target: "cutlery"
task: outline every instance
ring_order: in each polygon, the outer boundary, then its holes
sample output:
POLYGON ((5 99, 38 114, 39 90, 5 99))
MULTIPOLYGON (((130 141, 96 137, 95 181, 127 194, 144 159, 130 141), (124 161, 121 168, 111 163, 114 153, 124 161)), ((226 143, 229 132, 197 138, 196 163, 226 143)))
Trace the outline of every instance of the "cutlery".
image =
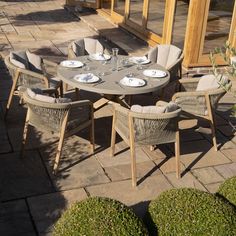
POLYGON ((101 80, 100 82, 94 84, 93 87, 94 87, 105 82, 106 81, 101 80))

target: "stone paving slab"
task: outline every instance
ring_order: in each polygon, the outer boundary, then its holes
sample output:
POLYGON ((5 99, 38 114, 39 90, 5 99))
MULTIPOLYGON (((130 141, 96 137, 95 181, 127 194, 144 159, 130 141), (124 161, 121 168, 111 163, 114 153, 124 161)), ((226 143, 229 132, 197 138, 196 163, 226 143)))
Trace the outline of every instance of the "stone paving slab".
POLYGON ((0 203, 0 235, 5 236, 20 236, 18 235, 32 236, 37 235, 35 232, 32 222, 30 218, 27 205, 25 201, 26 200, 16 200, 18 201, 13 201, 4 203, 0 203))
POLYGON ((34 197, 27 198, 27 200, 32 217, 36 225, 37 229, 37 230, 40 234, 44 234, 53 230, 53 226, 59 218, 63 212, 65 210, 73 203, 77 201, 81 201, 87 197, 87 195, 84 189, 79 188, 79 189, 70 190, 66 191, 47 194, 34 197))
POLYGON ((146 179, 135 188, 131 187, 131 180, 122 181, 118 182, 114 182, 106 184, 88 187, 85 188, 91 196, 96 196, 109 197, 120 201, 131 207, 133 206, 136 213, 140 216, 144 216, 145 212, 146 212, 141 205, 147 206, 147 202, 155 198, 162 192, 171 188, 172 186, 163 175, 155 175, 146 179), (121 191, 121 189, 125 189, 125 191, 121 191), (139 209, 143 209, 140 213, 139 209))
POLYGON ((186 188, 184 187, 195 188, 204 191, 206 191, 206 188, 192 175, 193 174, 189 172, 185 174, 179 179, 176 178, 176 174, 174 173, 170 173, 166 174, 166 176, 170 183, 176 188, 186 188))
MULTIPOLYGON (((125 165, 116 165, 118 166, 105 167, 104 170, 111 180, 112 182, 125 180, 130 179, 131 179, 131 165, 129 164, 125 165)), ((161 173, 160 171, 152 161, 145 161, 147 162, 137 163, 137 177, 140 178, 145 177, 143 178, 148 177, 155 174, 159 174, 161 173)))
POLYGON ((60 190, 64 190, 97 184, 105 183, 110 182, 110 179, 107 177, 95 156, 91 154, 91 149, 88 141, 76 136, 72 136, 65 141, 58 172, 56 176, 52 176, 52 167, 54 163, 56 153, 55 150, 58 144, 58 143, 45 147, 45 149, 41 149, 41 154, 43 157, 53 182, 56 189, 60 190))
POLYGON ((221 182, 210 184, 205 185, 206 189, 211 193, 216 193, 218 191, 219 187, 224 181, 221 182))
POLYGON ((29 196, 46 193, 54 191, 51 181, 49 179, 42 162, 37 152, 35 151, 27 151, 24 158, 20 158, 20 153, 16 152, 15 153, 3 154, 0 155, 0 159, 1 163, 0 168, 0 181, 1 193, 0 200, 3 201, 22 198, 29 196))
POLYGON ((233 163, 227 164, 216 166, 215 168, 225 179, 230 178, 234 176, 236 176, 236 164, 235 162, 233 163))
POLYGON ((224 181, 224 178, 212 167, 206 167, 208 168, 196 169, 191 172, 199 179, 200 183, 201 181, 204 185, 208 185, 213 183, 222 182, 224 181))

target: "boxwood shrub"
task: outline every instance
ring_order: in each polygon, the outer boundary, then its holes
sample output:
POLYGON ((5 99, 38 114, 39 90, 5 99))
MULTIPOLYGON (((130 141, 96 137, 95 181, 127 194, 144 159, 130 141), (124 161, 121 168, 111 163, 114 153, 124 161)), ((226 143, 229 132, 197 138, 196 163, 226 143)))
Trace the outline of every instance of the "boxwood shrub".
POLYGON ((236 176, 233 177, 228 179, 223 183, 221 184, 217 193, 218 194, 221 196, 222 196, 232 204, 235 206, 235 210, 236 208, 236 176))
POLYGON ((233 207, 232 206, 216 196, 199 190, 188 188, 184 188, 180 189, 172 189, 162 193, 156 200, 151 201, 149 208, 149 213, 156 228, 158 235, 204 235, 230 236, 236 235, 236 215, 233 207))
POLYGON ((93 197, 74 204, 67 210, 63 214, 62 216, 55 225, 53 235, 58 236, 96 236, 94 235, 101 236, 111 235, 118 236, 135 236, 148 235, 147 229, 144 226, 141 220, 135 215, 133 211, 123 204, 115 200, 110 199, 106 198, 97 197, 93 197))

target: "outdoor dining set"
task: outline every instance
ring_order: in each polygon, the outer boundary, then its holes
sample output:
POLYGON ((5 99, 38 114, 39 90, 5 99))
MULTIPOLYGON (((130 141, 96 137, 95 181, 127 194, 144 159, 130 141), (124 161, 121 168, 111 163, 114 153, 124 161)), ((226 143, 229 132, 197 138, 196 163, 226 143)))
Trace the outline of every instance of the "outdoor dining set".
POLYGON ((93 153, 95 148, 94 127, 94 112, 109 103, 113 103, 113 114, 111 140, 111 156, 115 155, 116 132, 130 148, 131 162, 132 185, 136 187, 136 168, 135 147, 141 145, 148 145, 152 151, 157 144, 175 143, 176 173, 177 178, 181 177, 180 164, 180 142, 178 122, 182 119, 196 118, 200 117, 206 119, 210 124, 214 149, 217 151, 214 117, 214 111, 220 99, 225 93, 224 86, 231 87, 231 81, 225 76, 220 84, 216 75, 207 75, 197 78, 188 78, 182 79, 182 66, 183 54, 180 48, 173 45, 158 45, 150 50, 147 54, 135 57, 119 55, 119 49, 113 47, 110 54, 104 47, 98 39, 90 38, 85 38, 71 42, 68 47, 68 59, 63 61, 59 64, 46 60, 28 50, 11 52, 5 59, 5 63, 13 80, 12 88, 7 103, 5 116, 6 118, 12 103, 13 95, 20 96, 20 102, 26 104, 28 108, 23 133, 21 154, 23 155, 28 133, 28 125, 54 132, 59 134, 59 139, 53 171, 57 172, 64 140, 68 136, 78 133, 82 129, 89 128, 91 148, 93 153), (132 97, 136 95, 147 94, 151 95, 159 90, 160 97, 165 91, 165 87, 174 82, 178 91, 173 94, 171 101, 157 101, 156 105, 141 106, 137 104, 132 104, 132 97), (70 85, 74 90, 78 99, 80 90, 83 90, 102 95, 94 104, 88 100, 78 100, 74 101, 64 96, 70 85))

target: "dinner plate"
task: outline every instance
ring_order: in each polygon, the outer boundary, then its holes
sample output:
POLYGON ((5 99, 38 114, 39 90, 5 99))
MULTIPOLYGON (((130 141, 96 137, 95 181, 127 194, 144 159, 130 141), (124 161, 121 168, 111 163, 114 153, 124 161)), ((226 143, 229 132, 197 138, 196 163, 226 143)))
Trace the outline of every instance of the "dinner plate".
POLYGON ((153 69, 146 69, 148 70, 144 70, 143 73, 145 76, 156 78, 161 78, 166 76, 167 74, 165 71, 153 69))
POLYGON ((111 56, 107 54, 103 54, 97 53, 98 54, 93 54, 89 55, 89 58, 92 60, 103 61, 108 60, 112 57, 111 56))
POLYGON ((141 57, 132 57, 128 60, 131 62, 137 64, 147 64, 151 61, 145 56, 141 57))
POLYGON ((147 83, 142 79, 131 77, 124 77, 124 78, 120 80, 120 84, 125 85, 123 86, 136 87, 141 87, 145 85, 147 83))
POLYGON ((74 60, 65 60, 61 62, 60 65, 64 67, 73 68, 78 68, 83 66, 84 64, 82 62, 74 60))
POLYGON ((86 73, 88 74, 79 74, 74 76, 73 79, 79 82, 84 83, 94 83, 98 81, 99 81, 99 77, 98 77, 91 73, 86 73))

